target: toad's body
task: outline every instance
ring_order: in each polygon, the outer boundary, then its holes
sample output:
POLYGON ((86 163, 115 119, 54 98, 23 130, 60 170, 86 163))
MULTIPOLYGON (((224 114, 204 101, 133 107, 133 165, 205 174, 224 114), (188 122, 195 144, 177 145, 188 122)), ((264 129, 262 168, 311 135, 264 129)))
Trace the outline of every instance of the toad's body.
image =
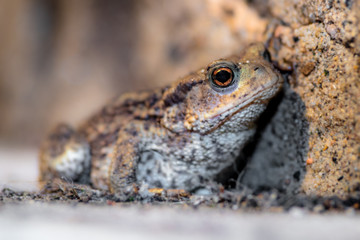
POLYGON ((276 95, 283 83, 281 76, 266 59, 267 51, 261 44, 250 45, 241 55, 215 61, 205 68, 192 73, 168 87, 151 92, 125 94, 104 107, 100 112, 91 118, 76 131, 65 125, 58 126, 43 144, 40 156, 40 180, 45 181, 60 177, 73 181, 88 183, 97 188, 106 189, 118 194, 132 193, 140 184, 145 183, 151 188, 180 189, 191 190, 201 186, 204 181, 213 179, 220 171, 232 164, 245 144, 254 133, 256 120, 266 107, 268 101, 276 95))

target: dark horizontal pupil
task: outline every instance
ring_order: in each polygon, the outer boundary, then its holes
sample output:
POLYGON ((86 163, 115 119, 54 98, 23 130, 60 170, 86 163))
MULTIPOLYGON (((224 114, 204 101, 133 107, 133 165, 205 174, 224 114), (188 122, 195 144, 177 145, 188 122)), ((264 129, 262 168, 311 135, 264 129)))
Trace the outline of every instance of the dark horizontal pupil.
POLYGON ((218 72, 218 74, 217 72, 215 76, 216 80, 222 83, 224 83, 230 79, 231 77, 231 73, 225 70, 222 70, 218 72))

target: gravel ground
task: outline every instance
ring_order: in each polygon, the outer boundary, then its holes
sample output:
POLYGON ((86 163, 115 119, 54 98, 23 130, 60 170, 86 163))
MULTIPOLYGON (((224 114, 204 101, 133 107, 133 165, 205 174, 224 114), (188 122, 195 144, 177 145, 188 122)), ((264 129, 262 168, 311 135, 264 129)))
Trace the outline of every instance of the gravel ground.
POLYGON ((70 237, 80 239, 113 239, 122 237, 136 239, 164 239, 170 237, 174 239, 179 239, 184 237, 192 239, 204 238, 213 239, 223 238, 230 239, 305 239, 320 239, 328 238, 357 239, 360 234, 360 216, 359 212, 360 202, 360 196, 355 196, 344 199, 333 197, 327 198, 298 195, 290 197, 285 194, 273 190, 258 192, 253 192, 247 188, 239 191, 231 191, 220 189, 218 193, 212 196, 166 196, 162 195, 144 196, 126 203, 120 202, 115 196, 79 185, 64 186, 60 185, 49 186, 41 191, 36 188, 37 164, 36 149, 21 150, 0 148, 0 179, 1 183, 0 202, 0 239, 62 239, 70 237))

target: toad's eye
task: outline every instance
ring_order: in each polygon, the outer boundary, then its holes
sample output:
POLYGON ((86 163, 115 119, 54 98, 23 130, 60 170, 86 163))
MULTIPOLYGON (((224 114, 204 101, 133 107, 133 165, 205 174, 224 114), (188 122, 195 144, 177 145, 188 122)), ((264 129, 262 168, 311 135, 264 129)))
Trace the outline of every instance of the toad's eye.
POLYGON ((226 67, 221 67, 214 70, 211 75, 211 79, 213 83, 219 87, 225 87, 229 86, 232 82, 234 78, 234 76, 233 72, 230 68, 226 67))

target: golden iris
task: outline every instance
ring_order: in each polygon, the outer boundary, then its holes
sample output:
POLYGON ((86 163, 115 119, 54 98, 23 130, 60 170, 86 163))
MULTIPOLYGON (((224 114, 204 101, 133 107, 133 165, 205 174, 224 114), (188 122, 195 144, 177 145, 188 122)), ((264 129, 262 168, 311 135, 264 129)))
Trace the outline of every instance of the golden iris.
POLYGON ((230 85, 233 79, 233 71, 229 68, 225 67, 221 67, 213 71, 212 75, 212 79, 215 84, 220 87, 226 87, 230 85))

